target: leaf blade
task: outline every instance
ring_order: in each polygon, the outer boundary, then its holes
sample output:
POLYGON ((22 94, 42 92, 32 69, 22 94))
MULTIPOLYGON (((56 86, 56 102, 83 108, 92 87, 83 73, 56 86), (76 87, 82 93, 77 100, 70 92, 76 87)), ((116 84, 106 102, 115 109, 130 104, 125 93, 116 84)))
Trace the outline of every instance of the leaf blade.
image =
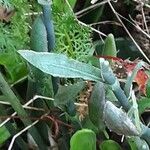
POLYGON ((52 53, 44 52, 36 52, 29 50, 19 50, 18 53, 25 59, 34 66, 41 70, 42 71, 48 74, 59 77, 76 78, 82 78, 86 80, 99 81, 101 80, 101 74, 100 69, 94 67, 88 64, 82 63, 72 59, 67 58, 65 55, 52 53))
POLYGON ((96 135, 92 130, 88 129, 81 129, 83 130, 78 130, 71 138, 70 144, 71 146, 70 150, 86 150, 84 149, 89 150, 96 150, 96 135))

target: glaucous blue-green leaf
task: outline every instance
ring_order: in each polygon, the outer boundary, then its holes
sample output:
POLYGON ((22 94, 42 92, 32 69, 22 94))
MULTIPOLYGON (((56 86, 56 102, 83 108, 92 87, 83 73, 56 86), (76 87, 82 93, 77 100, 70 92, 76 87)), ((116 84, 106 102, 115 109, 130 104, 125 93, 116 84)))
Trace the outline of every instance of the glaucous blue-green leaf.
POLYGON ((137 129, 130 119, 125 112, 124 112, 120 109, 115 106, 112 102, 108 101, 107 101, 105 105, 104 114, 104 120, 105 122, 107 127, 112 131, 113 131, 119 135, 131 136, 135 136, 139 135, 139 131, 138 133, 137 129))
POLYGON ((82 78, 86 80, 100 81, 101 79, 101 74, 100 69, 97 68, 92 66, 93 65, 83 63, 72 59, 70 59, 66 56, 62 54, 58 54, 45 52, 36 52, 29 50, 19 50, 18 53, 31 64, 36 67, 42 71, 46 73, 57 77, 74 78, 82 78))
POLYGON ((104 125, 103 116, 103 112, 105 104, 105 91, 103 83, 99 82, 97 82, 94 87, 88 104, 89 108, 89 115, 90 119, 92 122, 98 129, 103 130, 105 126, 104 125))
POLYGON ((38 0, 38 3, 42 5, 47 5, 51 4, 52 0, 38 0))
POLYGON ((96 135, 92 130, 88 129, 81 129, 83 130, 78 130, 71 138, 70 145, 70 147, 71 145, 70 150, 96 150, 96 135))
POLYGON ((35 20, 32 26, 31 35, 31 49, 37 52, 40 51, 46 51, 44 52, 48 51, 47 36, 47 34, 45 26, 42 19, 42 16, 38 16, 35 20))
POLYGON ((121 150, 121 149, 120 145, 116 142, 112 140, 106 140, 102 142, 99 146, 100 150, 121 150))

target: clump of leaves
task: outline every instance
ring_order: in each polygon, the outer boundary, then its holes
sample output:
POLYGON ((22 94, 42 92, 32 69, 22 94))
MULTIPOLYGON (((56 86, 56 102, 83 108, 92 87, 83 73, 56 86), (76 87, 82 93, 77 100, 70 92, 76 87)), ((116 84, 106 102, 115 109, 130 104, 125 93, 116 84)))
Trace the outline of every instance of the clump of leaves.
POLYGON ((13 83, 19 80, 24 77, 27 73, 27 70, 25 64, 20 57, 19 58, 16 52, 19 48, 20 49, 28 48, 29 42, 29 34, 28 36, 29 28, 29 23, 27 23, 27 19, 26 12, 27 14, 30 10, 30 8, 27 0, 17 1, 19 0, 14 0, 10 1, 6 0, 2 0, 0 3, 1 9, 3 9, 6 11, 12 11, 14 12, 12 16, 10 17, 8 21, 3 20, 3 18, 1 18, 0 27, 0 52, 1 50, 0 56, 1 60, 0 61, 0 65, 4 67, 6 74, 5 74, 9 82, 13 83), (19 68, 18 66, 19 64, 19 68))
POLYGON ((92 43, 91 35, 91 31, 89 28, 79 25, 74 16, 70 11, 64 13, 64 12, 54 8, 54 20, 56 39, 56 44, 55 51, 59 53, 63 53, 70 57, 81 61, 85 61, 85 58, 88 56, 92 56, 94 49, 92 43))

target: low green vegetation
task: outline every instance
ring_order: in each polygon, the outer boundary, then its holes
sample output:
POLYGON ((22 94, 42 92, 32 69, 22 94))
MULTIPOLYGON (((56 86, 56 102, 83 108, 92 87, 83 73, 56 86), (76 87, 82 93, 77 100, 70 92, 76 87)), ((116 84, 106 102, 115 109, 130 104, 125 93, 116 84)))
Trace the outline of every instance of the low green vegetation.
MULTIPOLYGON (((119 5, 123 6, 123 10, 129 5, 131 15, 136 12, 131 9, 138 4, 131 1, 119 2, 103 1, 99 1, 95 4, 90 4, 91 0, 85 0, 83 5, 77 0, 57 0, 53 1, 49 0, 28 1, 24 0, 19 1, 15 0, 2 0, 0 10, 3 15, 0 14, 0 112, 0 149, 24 149, 22 150, 32 149, 49 150, 47 149, 72 150, 121 150, 125 149, 138 150, 149 150, 150 142, 150 132, 148 115, 150 106, 150 97, 149 62, 143 56, 133 41, 129 39, 121 29, 117 30, 116 26, 122 26, 123 24, 114 20, 110 20, 108 15, 105 16, 106 10, 112 17, 112 11, 110 14, 110 8, 117 9, 119 5), (108 18, 108 24, 114 24, 110 29, 105 28, 97 30, 96 25, 105 23, 102 21, 108 18), (133 60, 139 56, 140 60, 133 60), (124 54, 123 49, 128 51, 124 54)), ((143 8, 149 7, 149 2, 143 3, 143 8)), ((128 23, 124 28, 128 28, 128 23)))

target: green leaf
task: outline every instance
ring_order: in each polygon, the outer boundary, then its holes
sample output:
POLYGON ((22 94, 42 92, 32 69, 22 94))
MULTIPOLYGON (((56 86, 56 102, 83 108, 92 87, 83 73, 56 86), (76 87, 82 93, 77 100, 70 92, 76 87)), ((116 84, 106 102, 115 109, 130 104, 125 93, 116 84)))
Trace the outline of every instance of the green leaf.
POLYGON ((11 136, 9 132, 5 126, 4 126, 0 128, 0 146, 2 144, 11 136))
POLYGON ((110 130, 115 132, 119 135, 131 136, 135 136, 139 135, 139 134, 135 126, 125 112, 124 112, 120 109, 115 106, 112 102, 108 101, 107 101, 105 106, 104 113, 104 120, 106 125, 110 130))
POLYGON ((38 16, 35 20, 32 26, 31 35, 31 49, 38 52, 39 51, 46 51, 44 52, 48 51, 47 36, 47 34, 45 26, 42 19, 42 16, 38 16))
POLYGON ((96 135, 92 130, 86 129, 81 129, 83 130, 78 130, 72 137, 70 143, 71 147, 70 150, 96 150, 96 135))
POLYGON ((87 128, 93 130, 96 134, 100 132, 99 131, 97 127, 92 123, 89 117, 90 116, 86 116, 83 120, 82 122, 82 126, 83 128, 87 128))
POLYGON ((56 105, 64 105, 68 103, 69 101, 73 101, 76 97, 79 92, 85 87, 85 82, 79 82, 72 85, 64 86, 59 86, 58 92, 56 94, 54 99, 55 99, 54 101, 56 105))
POLYGON ((121 149, 120 145, 116 142, 112 140, 106 140, 102 142, 103 143, 99 145, 100 150, 112 150, 110 149, 115 150, 121 150, 121 149))
POLYGON ((114 101, 118 102, 118 100, 113 92, 110 88, 109 86, 105 86, 106 88, 106 99, 110 100, 112 102, 116 102, 114 101))
POLYGON ((0 53, 0 66, 1 64, 4 68, 6 72, 6 76, 9 82, 12 83, 16 82, 27 75, 27 69, 25 64, 16 54, 12 52, 13 53, 0 53))
POLYGON ((86 80, 100 81, 101 80, 100 76, 101 77, 100 69, 94 67, 88 64, 82 63, 72 59, 67 58, 65 55, 52 53, 44 52, 36 52, 28 50, 20 50, 18 51, 21 56, 34 66, 41 70, 42 71, 48 74, 55 76, 69 78, 82 78, 86 80))
POLYGON ((146 85, 146 95, 149 99, 150 97, 150 79, 149 79, 146 85))
POLYGON ((116 57, 117 53, 115 41, 113 34, 109 34, 106 39, 105 42, 104 48, 102 54, 104 56, 109 56, 116 57))
MULTIPOLYGON (((32 124, 32 121, 29 119, 27 118, 29 118, 27 113, 22 106, 20 101, 16 95, 14 93, 9 86, 9 85, 5 80, 2 74, 1 73, 0 71, 0 90, 3 94, 3 95, 7 97, 7 101, 11 104, 12 108, 15 110, 19 117, 20 115, 21 117, 22 122, 23 120, 24 125, 28 126, 28 125, 32 124), (24 119, 25 118, 27 119, 24 119)), ((44 141, 39 134, 36 128, 34 127, 33 127, 29 129, 30 133, 38 145, 41 150, 44 149, 46 145, 45 145, 44 141)))
POLYGON ((132 72, 131 76, 128 76, 124 89, 126 96, 129 97, 130 95, 131 90, 132 86, 132 83, 134 79, 135 78, 138 71, 143 65, 144 67, 144 62, 140 61, 135 67, 133 71, 132 72))
MULTIPOLYGON (((61 0, 55 0, 54 2, 53 0, 53 5, 59 9, 59 11, 62 11, 71 13, 70 9, 66 3, 65 1, 61 0)), ((69 3, 72 8, 73 9, 77 0, 68 0, 69 3)))
POLYGON ((137 101, 138 105, 138 109, 140 114, 142 114, 146 109, 150 108, 150 98, 145 97, 141 98, 141 99, 137 101))
POLYGON ((100 130, 103 130, 105 126, 103 120, 103 112, 105 104, 105 89, 103 83, 99 82, 97 82, 94 87, 93 90, 91 97, 88 104, 89 108, 89 115, 90 119, 95 126, 100 130))

